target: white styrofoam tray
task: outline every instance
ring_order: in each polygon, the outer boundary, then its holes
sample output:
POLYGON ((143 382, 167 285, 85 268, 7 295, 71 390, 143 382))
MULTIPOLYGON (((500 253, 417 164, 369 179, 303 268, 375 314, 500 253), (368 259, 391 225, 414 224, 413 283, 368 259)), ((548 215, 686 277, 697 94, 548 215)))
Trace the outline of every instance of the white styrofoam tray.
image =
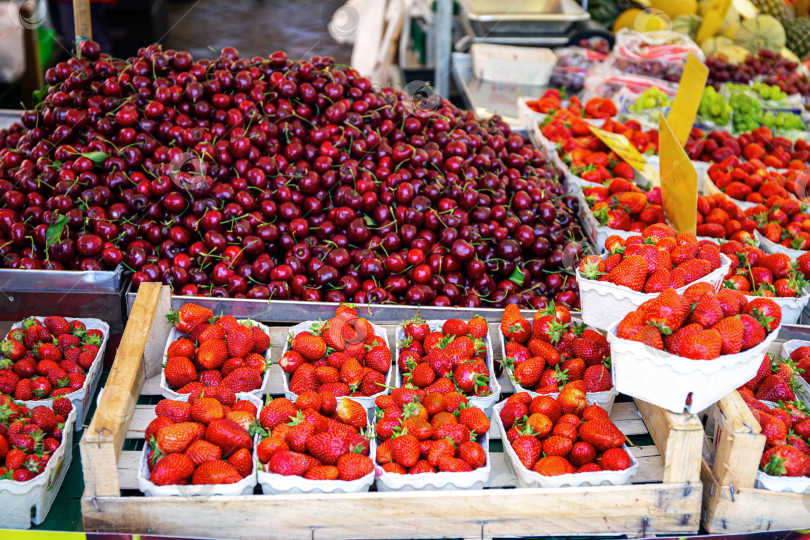
POLYGON ((792 249, 773 242, 766 238, 756 229, 753 234, 758 241, 761 249, 767 253, 785 253, 794 261, 799 257, 807 252, 807 251, 792 249))
MULTIPOLYGON (((268 348, 264 356, 267 362, 268 366, 263 375, 261 387, 249 392, 242 392, 236 393, 237 399, 245 399, 249 396, 253 396, 260 397, 264 395, 270 377, 271 347, 268 348)), ((190 394, 181 394, 171 389, 171 387, 165 377, 165 370, 162 369, 160 386, 162 395, 167 398, 182 401, 187 401, 190 394)), ((178 339, 188 336, 172 328, 168 337, 164 351, 163 359, 165 363, 169 346, 178 339)), ((269 329, 266 325, 250 319, 238 319, 239 323, 251 322, 250 324, 259 328, 269 335, 269 329)))
MULTIPOLYGON (((263 493, 267 495, 278 494, 325 493, 350 493, 365 492, 369 490, 375 479, 375 470, 358 479, 350 481, 338 480, 316 480, 308 479, 298 476, 286 476, 265 471, 259 461, 254 446, 254 462, 257 467, 257 479, 263 493)), ((376 447, 376 441, 372 438, 369 444, 369 455, 373 463, 376 447)))
POLYGON ((520 47, 496 44, 474 43, 471 48, 473 63, 473 70, 480 79, 491 81, 545 86, 548 84, 557 61, 556 57, 551 49, 538 47, 520 47))
MULTIPOLYGON (((191 499, 202 500, 210 496, 235 496, 252 494, 257 482, 255 467, 252 474, 248 475, 238 482, 232 484, 216 485, 205 484, 197 485, 190 484, 184 485, 172 485, 158 486, 149 480, 150 474, 148 463, 149 444, 144 444, 138 478, 139 489, 146 497, 182 497, 191 499)), ((257 406, 259 412, 262 407, 262 399, 253 395, 243 395, 238 397, 239 400, 247 400, 257 406)), ((259 435, 255 435, 253 448, 254 452, 259 439, 259 435)))
POLYGON ((632 466, 622 471, 604 471, 581 473, 575 473, 549 477, 527 469, 520 461, 507 438, 507 431, 500 418, 500 412, 507 400, 495 405, 494 417, 500 431, 506 457, 505 461, 508 467, 516 475, 520 487, 531 488, 551 488, 574 487, 609 485, 628 485, 638 470, 639 463, 626 444, 621 447, 629 454, 632 466))
MULTIPOLYGON (((68 317, 67 321, 77 320, 85 324, 87 329, 100 330, 104 336, 98 352, 89 370, 87 371, 85 381, 82 388, 64 396, 70 400, 76 413, 76 420, 73 427, 74 431, 80 431, 83 427, 89 408, 89 403, 96 389, 101 376, 103 361, 110 332, 109 325, 105 322, 98 319, 88 318, 74 318, 68 317)), ((50 407, 54 397, 49 399, 22 401, 26 406, 31 408, 42 405, 50 407)), ((13 324, 12 329, 22 328, 22 322, 13 324)), ((44 316, 33 317, 42 323, 44 316)))
POLYGON ((469 472, 443 472, 412 474, 400 474, 385 472, 382 467, 376 463, 376 453, 374 456, 377 491, 406 491, 439 490, 444 491, 482 489, 488 480, 491 472, 491 459, 489 447, 489 434, 487 433, 478 438, 477 442, 483 447, 486 455, 486 462, 484 466, 469 472))
POLYGON ((17 482, 13 480, 0 480, 0 527, 14 529, 29 529, 32 523, 38 525, 43 523, 60 489, 72 460, 73 438, 73 429, 77 416, 77 410, 75 406, 67 418, 64 426, 62 443, 52 455, 43 472, 30 480, 23 482, 17 482))
MULTIPOLYGON (((614 386, 611 390, 599 392, 588 393, 586 398, 599 405, 609 413, 612 411, 612 407, 618 392, 614 386)), ((511 382, 516 392, 527 392, 533 397, 541 395, 546 395, 556 399, 560 393, 544 394, 540 394, 530 389, 525 388, 512 378, 512 371, 504 365, 504 370, 509 374, 511 382)), ((505 345, 506 341, 504 336, 499 327, 498 332, 501 344, 502 358, 506 359, 505 345)))
POLYGON ((614 384, 619 392, 648 402, 676 413, 683 413, 684 409, 693 414, 703 411, 729 393, 743 385, 754 377, 770 344, 776 339, 780 327, 766 335, 763 342, 742 353, 724 355, 712 360, 692 360, 655 349, 639 342, 618 338, 616 332, 620 319, 609 327, 607 337, 611 347, 611 359, 614 384), (690 405, 686 405, 688 394, 692 395, 690 405))
MULTIPOLYGON (((382 391, 371 396, 346 396, 359 403, 368 410, 375 407, 375 400, 377 396, 389 393, 389 388, 383 388, 382 391)), ((284 389, 285 397, 294 402, 298 398, 297 394, 291 392, 289 386, 293 374, 282 372, 282 377, 284 389)), ((294 336, 301 331, 309 331, 313 325, 319 323, 319 321, 305 321, 289 328, 289 335, 294 336)), ((385 345, 392 351, 385 328, 371 323, 372 328, 374 329, 375 335, 385 340, 385 345)), ((392 379, 392 370, 390 366, 386 376, 385 385, 390 388, 392 379)), ((287 352, 288 348, 287 340, 285 340, 285 346, 282 352, 282 355, 287 352)))
MULTIPOLYGON (((604 281, 591 280, 583 277, 577 268, 576 277, 580 292, 582 319, 589 326, 602 330, 606 330, 614 323, 619 321, 646 301, 658 296, 658 293, 645 293, 632 290, 628 288, 604 281)), ((676 290, 680 295, 693 283, 704 282, 712 284, 717 291, 721 288, 723 281, 731 266, 731 261, 727 256, 720 254, 722 265, 705 276, 676 290)))
MULTIPOLYGON (((500 384, 495 374, 494 363, 494 353, 491 339, 488 332, 484 341, 487 349, 485 360, 486 365, 489 372, 489 383, 490 395, 481 397, 477 396, 467 396, 468 401, 471 406, 477 407, 483 409, 488 419, 491 415, 493 407, 500 397, 501 389, 500 384)), ((404 338, 404 329, 400 324, 396 330, 396 342, 395 355, 393 359, 395 374, 395 383, 396 387, 402 387, 402 378, 399 368, 398 359, 400 352, 399 344, 404 338)), ((429 326, 431 331, 441 331, 445 320, 427 320, 426 322, 429 326)))

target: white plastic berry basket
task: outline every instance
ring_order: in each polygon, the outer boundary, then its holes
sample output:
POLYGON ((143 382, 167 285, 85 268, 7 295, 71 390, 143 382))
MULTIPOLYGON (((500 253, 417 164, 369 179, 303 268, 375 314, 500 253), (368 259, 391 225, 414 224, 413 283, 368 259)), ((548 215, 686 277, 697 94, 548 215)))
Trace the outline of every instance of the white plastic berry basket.
POLYGON ((32 479, 25 482, 17 482, 13 480, 0 480, 0 522, 3 528, 20 529, 29 529, 32 524, 39 525, 44 522, 62 484, 72 460, 73 438, 73 429, 77 416, 77 410, 75 406, 67 418, 64 426, 62 443, 52 455, 43 472, 32 479))
MULTIPOLYGON (((614 385, 609 391, 587 393, 587 399, 600 406, 610 413, 618 392, 614 385)), ((527 392, 533 397, 541 395, 546 395, 556 399, 560 393, 540 394, 530 389, 525 388, 512 378, 512 371, 504 365, 504 371, 508 373, 512 384, 516 392, 527 392)), ((506 355, 505 346, 506 340, 499 327, 498 331, 502 353, 501 357, 505 359, 506 355)))
MULTIPOLYGON (((236 393, 237 399, 245 399, 249 396, 254 396, 260 398, 265 392, 270 376, 271 349, 269 346, 264 355, 268 366, 263 375, 261 387, 249 392, 242 392, 236 393)), ((172 389, 165 377, 165 371, 161 369, 161 379, 160 386, 162 395, 167 398, 182 401, 187 401, 190 394, 181 394, 172 389)), ((167 339, 163 357, 164 363, 167 359, 167 353, 170 345, 174 342, 187 336, 173 327, 167 339)), ((253 326, 256 326, 269 335, 269 328, 264 324, 248 319, 239 319, 238 323, 249 323, 253 326)))
POLYGON ((757 470, 755 487, 772 491, 782 492, 799 493, 799 494, 810 493, 810 477, 794 477, 782 476, 782 477, 770 475, 761 470, 757 470))
POLYGON ((469 472, 444 472, 409 474, 401 474, 386 472, 380 465, 376 464, 376 453, 372 458, 375 462, 375 472, 377 484, 377 491, 410 491, 433 490, 443 491, 462 490, 474 490, 483 489, 491 474, 491 458, 489 448, 489 433, 479 437, 477 441, 484 449, 486 456, 486 462, 484 466, 469 472))
MULTIPOLYGON (((144 445, 138 477, 138 489, 148 497, 181 497, 199 500, 203 500, 211 496, 229 496, 248 495, 252 494, 257 483, 257 477, 255 469, 252 473, 238 482, 232 484, 214 485, 207 484, 199 485, 188 484, 184 485, 169 485, 159 486, 149 480, 150 474, 148 462, 149 443, 144 445)), ((236 396, 238 400, 247 400, 254 404, 260 412, 262 405, 261 398, 251 395, 236 396)), ((253 447, 254 451, 259 439, 259 435, 255 435, 253 447)))
MULTIPOLYGON (((104 356, 110 333, 109 325, 105 322, 98 319, 86 318, 67 318, 68 321, 77 320, 83 323, 88 330, 100 330, 104 336, 95 359, 86 374, 85 381, 82 388, 64 396, 70 400, 76 413, 76 420, 73 426, 74 431, 80 431, 83 427, 89 408, 89 403, 96 390, 101 375, 104 356)), ((53 403, 53 397, 42 400, 31 400, 21 402, 30 408, 42 405, 49 406, 53 403)), ((22 328, 22 322, 13 324, 12 329, 22 328)), ((44 316, 36 316, 37 321, 44 322, 44 316)))
MULTIPOLYGON (((374 470, 362 477, 353 481, 335 480, 316 480, 308 479, 298 476, 286 476, 264 471, 256 456, 254 447, 254 461, 258 466, 257 478, 264 494, 268 495, 314 493, 355 493, 368 491, 375 480, 375 474, 374 470)), ((369 448, 369 456, 373 462, 376 442, 372 437, 369 448)))
MULTIPOLYGON (((632 466, 627 469, 619 471, 606 471, 575 473, 549 477, 528 469, 523 465, 507 439, 507 431, 500 418, 500 411, 506 405, 506 400, 495 405, 494 416, 500 432, 505 455, 505 461, 508 468, 517 478, 519 487, 534 488, 554 488, 611 485, 628 485, 638 470, 639 463, 626 444, 622 446, 630 458, 632 466)), ((589 403, 593 402, 588 398, 589 403)))
POLYGON ((658 350, 641 343, 617 337, 616 332, 620 319, 609 328, 607 336, 611 347, 611 359, 614 385, 619 392, 642 400, 676 413, 683 413, 684 409, 693 414, 703 411, 729 393, 743 385, 754 377, 770 344, 776 339, 780 327, 769 333, 761 343, 745 351, 735 354, 724 355, 712 360, 693 360, 658 350), (691 395, 691 404, 685 403, 691 395))
MULTIPOLYGON (((501 386, 495 375, 494 364, 494 358, 492 342, 488 332, 484 340, 487 350, 485 362, 490 375, 488 387, 490 391, 489 395, 481 397, 477 396, 467 396, 469 405, 483 409, 488 419, 491 415, 493 406, 498 401, 501 391, 501 386)), ((399 325, 396 330, 396 346, 394 359, 395 381, 396 387, 402 387, 402 378, 399 368, 398 359, 400 352, 399 343, 405 338, 403 326, 399 325)), ((441 331, 445 320, 429 320, 425 321, 432 331, 441 331)))
MULTIPOLYGON (((632 290, 628 288, 604 281, 592 280, 583 277, 577 268, 576 276, 580 292, 582 319, 587 325, 602 330, 606 330, 614 323, 619 321, 646 301, 658 296, 658 293, 649 294, 632 290)), ((721 253, 721 266, 707 275, 676 290, 680 295, 693 283, 703 282, 710 283, 717 291, 721 288, 723 281, 731 266, 731 260, 721 253)))
MULTIPOLYGON (((359 403, 368 410, 375 407, 375 400, 377 396, 389 393, 389 388, 382 388, 382 391, 370 396, 346 396, 359 403)), ((294 336, 299 332, 311 330, 312 326, 321 323, 320 321, 305 321, 289 328, 289 335, 294 336)), ((298 396, 290 390, 289 384, 293 375, 282 371, 282 377, 284 389, 285 397, 294 402, 298 396)), ((385 340, 385 345, 393 352, 389 343, 386 331, 383 327, 371 323, 375 335, 385 340)), ((390 388, 392 379, 392 370, 390 366, 386 375, 385 385, 390 388)), ((288 351, 288 343, 285 340, 285 345, 282 352, 282 356, 288 351)))

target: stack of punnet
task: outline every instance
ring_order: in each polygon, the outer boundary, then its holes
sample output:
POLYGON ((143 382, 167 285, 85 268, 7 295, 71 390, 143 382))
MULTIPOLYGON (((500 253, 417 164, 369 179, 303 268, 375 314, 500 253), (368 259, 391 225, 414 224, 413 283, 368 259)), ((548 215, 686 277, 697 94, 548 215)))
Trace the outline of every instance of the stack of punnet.
POLYGON ((603 330, 642 304, 667 288, 673 288, 682 293, 691 283, 706 282, 715 289, 719 289, 731 263, 716 243, 708 240, 698 242, 694 234, 690 233, 677 234, 673 228, 664 223, 647 226, 640 234, 625 239, 618 236, 611 236, 606 240, 605 247, 608 252, 602 256, 587 256, 580 263, 575 274, 579 285, 583 321, 590 326, 603 330))
POLYGON ((796 273, 777 256, 765 255, 761 250, 732 241, 720 246, 709 240, 698 241, 693 233, 676 234, 670 226, 658 224, 646 228, 641 235, 628 238, 611 237, 607 243, 608 253, 602 256, 588 256, 581 261, 577 271, 582 297, 582 318, 585 323, 607 331, 612 381, 617 391, 675 412, 700 412, 756 375, 763 355, 776 337, 782 322, 782 308, 766 286, 743 291, 742 281, 753 265, 772 274, 774 278, 787 280, 796 273))

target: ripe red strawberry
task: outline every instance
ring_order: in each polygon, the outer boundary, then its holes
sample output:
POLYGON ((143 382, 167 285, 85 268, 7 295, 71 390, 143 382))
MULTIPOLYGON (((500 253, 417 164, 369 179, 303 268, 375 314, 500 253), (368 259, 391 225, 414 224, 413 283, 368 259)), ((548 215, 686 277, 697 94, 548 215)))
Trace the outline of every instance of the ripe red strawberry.
POLYGON ((242 478, 246 477, 252 473, 253 469, 253 458, 251 452, 243 448, 239 448, 227 461, 227 463, 237 470, 237 471, 242 478))
POLYGON ((791 446, 783 445, 779 445, 768 449, 763 454, 760 464, 760 468, 767 474, 774 476, 780 476, 797 477, 806 476, 810 471, 810 457, 791 446))
POLYGON ((541 455, 542 449, 542 445, 538 439, 534 436, 528 435, 519 435, 511 444, 514 451, 523 466, 531 470, 541 455))
POLYGON ((253 333, 250 328, 242 325, 239 325, 231 331, 226 333, 226 343, 229 357, 243 358, 250 354, 253 348, 253 333))
POLYGON ((35 358, 39 358, 42 360, 50 360, 58 362, 62 359, 62 355, 60 349, 52 343, 42 343, 33 349, 33 354, 35 358))
POLYGON ((337 466, 340 480, 347 481, 356 480, 370 474, 374 471, 374 465, 371 459, 367 456, 351 452, 343 455, 338 459, 337 466))
POLYGON ((743 322, 737 317, 726 317, 711 327, 720 334, 722 341, 721 354, 735 354, 740 352, 742 346, 744 331, 745 330, 743 322))
POLYGON ((517 402, 512 402, 504 405, 499 414, 502 422, 507 430, 513 426, 516 420, 520 419, 528 413, 528 408, 524 404, 517 402))
MULTIPOLYGON (((198 343, 202 344, 203 343, 210 340, 224 340, 226 336, 225 330, 222 326, 218 325, 213 325, 209 324, 201 330, 197 339, 198 343)), ((200 327, 201 326, 195 327, 195 329, 200 327)))
POLYGON ((268 348, 270 348, 270 339, 267 333, 257 326, 252 326, 251 329, 253 341, 253 347, 251 352, 264 355, 268 348))
POLYGON ((170 357, 164 367, 164 372, 167 382, 174 388, 179 388, 196 380, 197 378, 197 373, 192 361, 183 356, 178 356, 174 357, 170 357))
POLYGON ((743 351, 747 350, 761 343, 766 338, 766 332, 764 327, 752 316, 745 314, 741 314, 739 317, 744 326, 743 339, 741 349, 743 351))
POLYGON ((252 438, 245 429, 234 421, 227 418, 212 420, 205 430, 205 440, 217 445, 222 449, 224 458, 227 458, 240 448, 245 448, 252 451, 253 446, 253 442, 252 438))
POLYGON ((239 482, 243 477, 240 473, 230 462, 220 461, 208 461, 199 466, 194 472, 192 480, 192 484, 197 485, 216 485, 231 484, 239 482))
POLYGON ((171 485, 183 483, 194 474, 195 468, 194 464, 189 457, 179 453, 167 455, 159 460, 155 465, 150 474, 150 481, 157 485, 171 485))
POLYGON ((467 322, 468 329, 471 336, 475 339, 485 339, 488 334, 489 329, 486 320, 481 317, 477 315, 467 322))
POLYGON ((419 459, 421 452, 420 444, 418 439, 412 435, 405 433, 394 436, 391 445, 392 456, 394 461, 405 467, 412 467, 419 459))
POLYGON ((223 378, 220 384, 231 390, 235 393, 244 392, 248 392, 262 388, 262 376, 256 369, 248 367, 243 367, 236 369, 223 378))
POLYGON ((163 399, 155 406, 155 412, 156 416, 164 416, 169 418, 176 422, 185 422, 189 420, 190 416, 191 404, 187 402, 168 399, 163 399))
POLYGON ((600 461, 601 467, 605 470, 613 470, 615 471, 629 469, 632 465, 631 459, 627 452, 622 448, 610 448, 603 453, 600 461))
POLYGON ((177 311, 170 313, 167 317, 169 323, 174 325, 177 330, 185 334, 191 331, 194 327, 203 322, 206 322, 213 318, 213 313, 210 309, 192 304, 186 304, 177 311))
POLYGON ((772 300, 767 298, 755 298, 746 305, 741 311, 744 314, 752 316, 759 322, 768 333, 774 331, 781 323, 781 309, 778 304, 772 300))
POLYGON ((620 430, 609 420, 604 420, 599 419, 587 421, 579 427, 579 437, 584 441, 588 442, 594 446, 598 451, 603 452, 608 449, 620 447, 624 442, 624 436, 620 430))
POLYGON ((586 392, 589 393, 607 391, 611 389, 613 385, 610 371, 603 365, 595 365, 587 368, 583 376, 586 386, 586 392))
POLYGON ((723 310, 717 298, 712 294, 705 294, 698 300, 693 309, 691 314, 687 320, 687 323, 694 323, 699 324, 704 328, 710 328, 719 322, 723 319, 723 310))
POLYGON ((755 394, 756 399, 775 402, 784 401, 795 401, 796 397, 794 391, 786 381, 777 375, 768 375, 761 382, 755 394))
POLYGON ((43 325, 55 336, 59 336, 70 332, 70 326, 68 322, 64 317, 58 316, 47 316, 43 321, 43 325))
POLYGON ((219 447, 207 441, 200 439, 191 442, 184 452, 185 455, 197 466, 209 461, 216 461, 222 459, 222 452, 219 447))
POLYGON ((444 335, 463 336, 469 333, 467 323, 459 319, 449 319, 445 321, 442 327, 442 332, 444 335))
POLYGON ((267 471, 276 474, 287 476, 303 476, 310 467, 310 462, 305 455, 300 453, 286 450, 281 450, 274 453, 267 464, 267 471))
POLYGON ((359 429, 365 427, 367 424, 367 418, 365 408, 357 402, 348 398, 342 398, 338 404, 336 412, 338 418, 341 422, 359 429))
POLYGON ((261 410, 259 414, 259 423, 265 430, 270 430, 280 424, 289 422, 292 417, 296 415, 297 409, 292 401, 285 398, 275 398, 268 402, 261 410))
POLYGON ((14 399, 18 401, 29 401, 34 399, 33 387, 31 379, 20 379, 17 383, 14 392, 14 399))
POLYGON ((427 363, 421 363, 419 364, 412 364, 413 368, 411 372, 410 381, 412 384, 420 388, 426 387, 432 384, 436 379, 436 375, 432 367, 427 363))
POLYGON ((391 351, 385 345, 379 345, 371 348, 366 354, 365 361, 365 365, 381 373, 386 374, 391 364, 391 351))
POLYGON ((539 459, 535 464, 533 468, 534 471, 544 476, 556 476, 574 473, 575 469, 564 457, 558 456, 547 456, 539 459))
POLYGON ((481 408, 465 406, 458 409, 458 422, 464 425, 472 432, 480 436, 488 432, 490 428, 490 422, 481 408))
POLYGON ((194 440, 199 437, 200 432, 199 425, 193 422, 181 422, 162 427, 158 432, 156 438, 156 447, 164 455, 175 453, 182 453, 189 445, 194 440))
POLYGON ((642 257, 638 255, 631 255, 623 259, 621 263, 608 273, 606 277, 607 281, 622 286, 630 288, 631 290, 642 291, 647 275, 648 266, 646 260, 642 257))
POLYGON ((718 330, 710 329, 692 333, 684 337, 680 345, 678 355, 684 357, 699 360, 710 360, 716 358, 721 355, 723 340, 718 330))
POLYGON ((306 360, 314 361, 323 357, 326 351, 326 343, 322 337, 314 335, 309 332, 303 331, 294 336, 292 340, 292 350, 299 352, 306 360))
POLYGON ((177 356, 181 356, 193 360, 195 356, 196 349, 193 342, 185 338, 181 338, 171 343, 166 352, 166 356, 169 358, 177 356))
POLYGON ((58 398, 53 401, 52 406, 54 412, 66 418, 69 414, 73 407, 73 406, 69 399, 62 397, 63 398, 58 398))
POLYGON ((360 393, 365 396, 372 396, 384 391, 386 377, 378 371, 369 368, 364 375, 359 389, 360 393))

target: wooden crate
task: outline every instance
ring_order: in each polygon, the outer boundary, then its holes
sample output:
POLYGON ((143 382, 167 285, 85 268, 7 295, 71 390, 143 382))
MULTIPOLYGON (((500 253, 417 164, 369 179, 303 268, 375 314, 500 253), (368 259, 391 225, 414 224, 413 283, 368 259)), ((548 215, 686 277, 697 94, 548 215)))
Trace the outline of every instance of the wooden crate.
POLYGON ((756 475, 765 446, 765 436, 760 433, 760 426, 736 390, 718 402, 718 406, 724 417, 719 423, 720 432, 712 465, 703 460, 701 472, 704 492, 702 523, 707 531, 714 534, 731 533, 748 533, 781 530, 796 530, 810 528, 810 497, 803 494, 779 492, 755 488, 756 475))
MULTIPOLYGON (((393 538, 531 536, 598 534, 645 536, 656 534, 688 534, 698 531, 702 489, 699 474, 703 427, 694 415, 676 415, 642 402, 616 403, 612 417, 627 435, 650 435, 656 444, 632 448, 641 465, 633 486, 551 489, 515 489, 516 480, 505 465, 497 428, 491 432, 493 472, 486 489, 477 491, 337 494, 219 497, 196 500, 188 498, 146 498, 137 493, 137 471, 140 452, 130 449, 134 441, 143 440, 143 431, 154 416, 154 405, 138 404, 160 394, 155 368, 165 345, 167 297, 157 285, 143 284, 96 413, 80 444, 86 486, 81 505, 86 531, 168 534, 195 537, 256 538, 261 537, 306 538, 393 538)), ((277 362, 286 334, 286 327, 274 327, 271 336, 274 358, 277 362)), ((279 367, 275 365, 268 393, 282 394, 279 367)))

